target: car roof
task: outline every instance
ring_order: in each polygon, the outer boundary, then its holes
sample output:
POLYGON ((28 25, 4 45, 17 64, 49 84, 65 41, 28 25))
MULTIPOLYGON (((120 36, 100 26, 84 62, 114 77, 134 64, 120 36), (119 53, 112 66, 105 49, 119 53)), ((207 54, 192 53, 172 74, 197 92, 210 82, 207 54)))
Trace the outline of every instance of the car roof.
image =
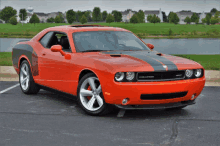
POLYGON ((129 31, 127 30, 122 28, 114 27, 105 26, 99 25, 64 25, 62 26, 58 26, 47 28, 49 29, 51 29, 55 30, 53 29, 59 30, 68 29, 68 31, 72 31, 71 30, 74 32, 81 31, 95 31, 104 30, 108 31, 106 30, 111 31, 129 31))
POLYGON ((79 32, 86 31, 124 31, 129 32, 131 31, 121 28, 117 27, 113 27, 98 25, 64 25, 60 26, 50 27, 43 30, 34 37, 33 36, 32 41, 37 41, 35 40, 39 41, 42 36, 46 33, 50 31, 59 31, 69 33, 79 32))

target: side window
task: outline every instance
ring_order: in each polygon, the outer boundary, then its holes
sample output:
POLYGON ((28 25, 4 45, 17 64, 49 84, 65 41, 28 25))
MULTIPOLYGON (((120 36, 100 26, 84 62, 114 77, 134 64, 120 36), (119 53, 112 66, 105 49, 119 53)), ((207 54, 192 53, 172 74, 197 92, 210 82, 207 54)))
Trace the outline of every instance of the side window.
POLYGON ((71 50, 69 42, 68 37, 65 33, 61 33, 55 32, 55 35, 54 35, 57 39, 58 40, 58 44, 62 46, 62 50, 66 52, 71 52, 71 50))
POLYGON ((53 32, 49 32, 41 38, 40 42, 46 49, 48 44, 48 43, 50 39, 53 34, 53 32))

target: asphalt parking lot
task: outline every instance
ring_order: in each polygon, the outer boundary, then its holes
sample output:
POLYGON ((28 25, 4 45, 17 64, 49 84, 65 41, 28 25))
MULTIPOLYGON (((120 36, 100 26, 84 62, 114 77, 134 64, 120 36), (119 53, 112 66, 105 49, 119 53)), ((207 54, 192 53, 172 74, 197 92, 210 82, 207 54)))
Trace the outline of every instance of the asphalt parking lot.
MULTIPOLYGON (((167 146, 220 146, 220 87, 205 87, 201 94, 197 99, 195 105, 188 106, 182 110, 170 111, 172 110, 135 110, 127 111, 119 117, 119 111, 116 111, 106 116, 98 117, 87 116, 77 105, 76 101, 57 94, 42 90, 36 95, 26 95, 22 93, 19 86, 0 94, 0 146, 71 146, 75 145, 80 146, 106 146, 121 145, 125 146, 132 145, 167 146)), ((18 84, 18 82, 4 82, 0 81, 0 92, 14 85, 18 84)))

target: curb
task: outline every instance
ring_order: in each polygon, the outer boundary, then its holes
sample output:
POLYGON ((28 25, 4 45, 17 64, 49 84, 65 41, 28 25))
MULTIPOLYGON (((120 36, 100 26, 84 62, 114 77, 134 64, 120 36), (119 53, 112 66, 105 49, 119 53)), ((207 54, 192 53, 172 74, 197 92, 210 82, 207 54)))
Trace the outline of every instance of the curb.
MULTIPOLYGON (((19 81, 19 77, 16 72, 13 66, 0 66, 0 81, 19 81)), ((220 71, 212 70, 205 70, 205 74, 206 80, 205 86, 220 86, 220 71)))

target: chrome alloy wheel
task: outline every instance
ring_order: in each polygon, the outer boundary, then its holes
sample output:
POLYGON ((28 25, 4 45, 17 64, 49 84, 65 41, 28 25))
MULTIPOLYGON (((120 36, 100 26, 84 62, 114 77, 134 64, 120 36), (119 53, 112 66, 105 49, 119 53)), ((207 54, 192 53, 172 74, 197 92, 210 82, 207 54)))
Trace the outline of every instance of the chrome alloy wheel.
POLYGON ((83 82, 80 88, 80 99, 82 104, 86 109, 90 111, 94 111, 98 110, 103 106, 104 102, 101 96, 101 92, 102 92, 100 83, 97 77, 89 77, 83 82))
POLYGON ((29 69, 27 65, 28 64, 23 63, 25 64, 22 64, 20 71, 20 83, 23 90, 27 90, 28 87, 30 83, 29 82, 30 78, 29 69))

